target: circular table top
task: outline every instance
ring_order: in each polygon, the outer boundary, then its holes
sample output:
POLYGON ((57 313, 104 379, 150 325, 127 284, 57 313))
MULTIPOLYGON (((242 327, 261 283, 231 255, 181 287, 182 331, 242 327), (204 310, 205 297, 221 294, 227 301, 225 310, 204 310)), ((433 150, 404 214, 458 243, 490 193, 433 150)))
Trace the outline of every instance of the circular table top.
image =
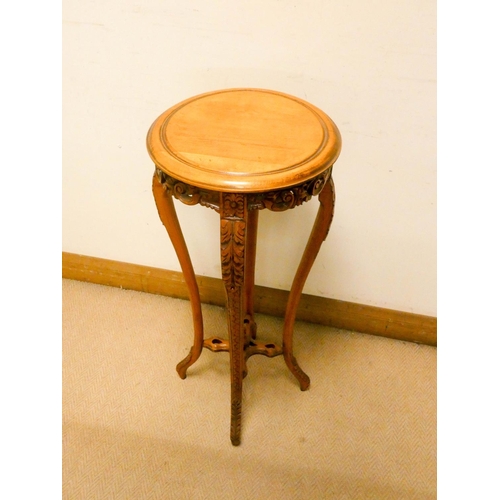
POLYGON ((229 192, 260 192, 288 187, 308 180, 321 173, 335 162, 341 150, 341 136, 335 124, 324 112, 303 100, 280 92, 258 89, 227 89, 195 96, 172 107, 159 116, 148 131, 147 142, 148 151, 156 166, 166 173, 179 180, 204 189, 229 192))

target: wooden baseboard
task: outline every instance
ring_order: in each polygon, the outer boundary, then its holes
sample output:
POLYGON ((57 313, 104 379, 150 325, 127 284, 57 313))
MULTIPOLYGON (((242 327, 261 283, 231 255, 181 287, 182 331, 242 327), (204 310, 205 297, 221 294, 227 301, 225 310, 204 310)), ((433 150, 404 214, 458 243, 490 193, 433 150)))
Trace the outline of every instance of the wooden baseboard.
MULTIPOLYGON (((384 337, 436 346, 437 342, 437 318, 310 295, 303 294, 297 312, 297 320, 305 321, 384 337)), ((182 273, 168 270, 64 252, 62 256, 62 277, 65 278, 185 299, 189 299, 188 292, 182 273)), ((255 308, 256 312, 280 317, 284 316, 288 292, 267 287, 255 286, 255 308)), ((201 299, 203 303, 225 306, 226 301, 224 288, 221 279, 197 276, 201 299)))

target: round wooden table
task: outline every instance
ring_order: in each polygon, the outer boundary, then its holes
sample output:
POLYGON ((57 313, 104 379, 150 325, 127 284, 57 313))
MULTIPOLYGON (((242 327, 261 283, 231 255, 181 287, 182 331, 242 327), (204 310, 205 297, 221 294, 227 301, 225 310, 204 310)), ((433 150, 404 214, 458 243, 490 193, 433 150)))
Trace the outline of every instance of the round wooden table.
POLYGON ((147 149, 156 167, 153 179, 153 192, 160 218, 166 228, 176 252, 189 290, 194 322, 194 342, 188 356, 177 365, 177 371, 184 380, 188 368, 198 359, 204 347, 216 352, 227 350, 230 354, 231 378, 231 420, 230 435, 233 445, 240 445, 241 425, 242 381, 247 372, 246 360, 255 353, 272 357, 282 354, 288 367, 298 380, 301 390, 308 389, 310 381, 293 356, 293 328, 297 308, 305 281, 329 229, 333 216, 335 193, 330 171, 341 150, 341 138, 338 128, 324 112, 301 99, 275 91, 242 88, 215 91, 190 98, 165 111, 152 125, 147 135, 147 149), (302 204, 319 194, 319 208, 315 223, 291 288, 285 316, 282 345, 257 341, 253 295, 258 216, 260 210, 284 211, 302 204), (202 204, 220 213, 220 240, 222 277, 227 295, 229 337, 204 339, 201 305, 196 278, 174 206, 173 197, 188 205, 202 204))

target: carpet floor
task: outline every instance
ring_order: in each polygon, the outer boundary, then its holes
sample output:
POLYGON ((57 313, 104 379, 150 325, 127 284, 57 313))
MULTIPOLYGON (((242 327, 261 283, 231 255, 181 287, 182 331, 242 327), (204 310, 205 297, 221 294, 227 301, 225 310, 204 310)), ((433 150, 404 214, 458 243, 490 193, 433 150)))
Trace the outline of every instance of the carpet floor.
MULTIPOLYGON (((204 350, 199 360, 189 369, 186 380, 179 379, 174 366, 187 355, 193 339, 190 303, 178 299, 63 279, 63 498, 68 500, 119 499, 287 499, 436 499, 436 348, 298 322, 294 333, 294 355, 311 380, 311 388, 303 393, 281 357, 252 356, 248 362, 249 372, 243 383, 242 443, 234 448, 229 440, 230 406, 229 354, 204 350)), ((203 305, 205 337, 226 336, 227 320, 223 308, 203 305)), ((280 343, 282 319, 257 314, 258 338, 280 343)))

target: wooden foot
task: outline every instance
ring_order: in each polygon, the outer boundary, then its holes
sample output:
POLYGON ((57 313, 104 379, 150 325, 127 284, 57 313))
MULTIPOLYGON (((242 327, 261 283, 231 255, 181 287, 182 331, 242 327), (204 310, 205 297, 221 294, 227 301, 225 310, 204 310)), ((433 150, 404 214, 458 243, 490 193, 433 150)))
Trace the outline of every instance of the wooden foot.
POLYGON ((153 193, 160 218, 168 233, 173 245, 180 263, 185 280, 188 288, 192 310, 194 329, 194 343, 187 357, 178 364, 176 369, 179 375, 183 380, 186 376, 186 371, 199 357, 202 351, 203 345, 203 322, 201 304, 198 286, 189 254, 181 229, 177 216, 171 193, 168 188, 161 184, 156 175, 153 178, 153 193))
POLYGON ((292 286, 287 304, 283 334, 283 353, 286 364, 290 370, 298 380, 302 391, 307 390, 310 385, 310 379, 303 371, 298 364, 293 354, 293 329, 295 321, 297 308, 299 303, 304 284, 319 251, 322 243, 326 238, 333 218, 335 197, 333 180, 330 177, 319 195, 320 205, 313 229, 295 276, 292 286))

